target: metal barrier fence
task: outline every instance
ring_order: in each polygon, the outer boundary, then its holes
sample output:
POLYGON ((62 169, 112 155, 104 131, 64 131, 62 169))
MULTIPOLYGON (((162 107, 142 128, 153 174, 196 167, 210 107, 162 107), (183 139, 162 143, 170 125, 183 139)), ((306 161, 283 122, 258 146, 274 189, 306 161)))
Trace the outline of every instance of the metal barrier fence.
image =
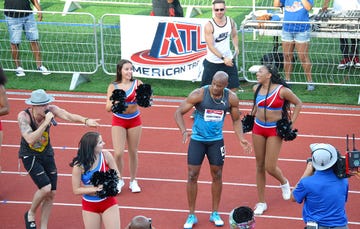
MULTIPOLYGON (((349 38, 360 41, 360 25, 359 21, 345 21, 311 21, 310 24, 312 28, 309 54, 312 65, 312 76, 314 84, 352 86, 360 86, 360 70, 359 65, 355 66, 355 59, 353 59, 353 66, 348 66, 344 69, 338 69, 340 62, 344 57, 340 49, 340 45, 339 38, 349 38)), ((284 73, 282 63, 283 58, 282 54, 281 39, 282 22, 278 21, 269 21, 245 20, 241 26, 242 41, 242 65, 244 78, 248 81, 256 81, 256 76, 251 68, 252 66, 261 64, 261 62, 270 62, 280 67, 281 73, 284 73)), ((302 84, 306 82, 306 78, 295 48, 294 54, 293 69, 291 76, 291 82, 302 84)), ((360 45, 358 42, 358 50, 360 45)), ((290 22, 289 24, 295 24, 290 22)))
MULTIPOLYGON (((152 0, 65 0, 64 8, 63 9, 63 13, 69 12, 81 7, 80 3, 103 4, 131 5, 143 5, 151 7, 152 3, 152 0)), ((209 8, 212 6, 210 0, 181 0, 181 4, 184 9, 184 13, 185 17, 190 17, 197 14, 201 13, 200 8, 209 8), (195 14, 193 13, 195 10, 195 14)), ((248 0, 241 2, 238 0, 226 0, 227 7, 232 8, 248 8, 252 6, 252 1, 248 0)))
MULTIPOLYGON (((47 12, 43 11, 43 16, 46 20, 38 23, 39 35, 39 41, 43 65, 47 67, 52 73, 80 73, 89 74, 94 73, 98 70, 99 64, 99 58, 97 26, 95 18, 91 13, 69 13, 63 16, 61 12, 47 12), (80 21, 83 23, 78 23, 80 21)), ((12 58, 8 30, 5 20, 1 20, 0 27, 0 32, 2 35, 0 38, 0 62, 4 70, 14 71, 16 67, 12 58)), ((19 48, 20 59, 25 72, 36 72, 36 65, 34 57, 29 45, 29 43, 23 34, 23 38, 19 48)), ((28 12, 26 11, 16 11, 19 12, 28 12)), ((0 10, 2 14, 4 10, 0 10)))
MULTIPOLYGON (((105 4, 111 4, 142 5, 152 5, 152 0, 65 0, 65 5, 69 5, 72 3, 86 3, 105 4)), ((190 6, 199 7, 211 7, 211 0, 181 0, 181 5, 186 7, 190 6)), ((253 1, 249 0, 244 1, 236 0, 226 0, 226 5, 229 7, 251 7, 253 3, 253 1)), ((270 0, 268 4, 268 0, 261 0, 263 1, 258 1, 260 5, 270 6, 274 4, 270 4, 270 0)))
MULTIPOLYGON (((76 73, 87 74, 96 73, 100 65, 107 75, 115 75, 116 63, 121 55, 121 38, 120 15, 104 14, 98 24, 92 14, 71 12, 64 15, 60 12, 43 12, 46 21, 38 22, 41 51, 43 63, 51 72, 72 74, 76 73)), ((310 53, 313 67, 312 71, 314 84, 360 86, 360 70, 353 67, 342 70, 336 69, 342 56, 339 47, 339 39, 327 36, 342 36, 344 32, 318 34, 314 33, 311 42, 310 53)), ((239 57, 239 62, 245 79, 249 81, 255 81, 255 75, 249 71, 250 66, 260 64, 260 60, 263 55, 272 51, 274 46, 274 37, 278 36, 279 30, 256 29, 252 23, 257 26, 260 21, 249 20, 244 22, 239 31, 239 41, 242 45, 242 51, 239 57)), ((0 20, 0 32, 4 35, 0 37, 0 63, 6 71, 15 71, 15 66, 11 55, 8 30, 4 20, 0 20)), ((35 72, 36 66, 34 58, 27 41, 24 37, 20 47, 20 55, 24 71, 35 72)), ((305 84, 306 80, 300 64, 296 60, 291 81, 295 83, 305 84)), ((360 39, 360 31, 356 29, 355 38, 360 39)))

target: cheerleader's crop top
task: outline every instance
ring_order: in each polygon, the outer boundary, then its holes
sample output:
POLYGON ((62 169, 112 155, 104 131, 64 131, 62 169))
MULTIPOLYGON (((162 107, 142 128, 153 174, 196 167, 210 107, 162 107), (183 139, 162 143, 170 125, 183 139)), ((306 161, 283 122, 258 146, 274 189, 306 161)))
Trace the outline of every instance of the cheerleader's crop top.
MULTIPOLYGON (((103 153, 101 152, 99 156, 99 162, 96 167, 97 168, 92 169, 81 175, 81 180, 85 186, 88 185, 92 185, 90 181, 91 179, 91 178, 96 171, 106 172, 108 170, 108 166, 106 163, 103 153)), ((84 194, 83 197, 84 200, 91 202, 98 202, 106 198, 100 198, 97 196, 88 195, 84 194)))
MULTIPOLYGON (((126 91, 125 90, 126 94, 126 98, 125 103, 128 104, 136 104, 136 90, 138 87, 138 80, 135 79, 132 83, 131 87, 126 91)), ((116 82, 113 82, 114 88, 117 89, 118 89, 118 86, 116 82)))
POLYGON ((280 90, 283 86, 284 85, 280 85, 268 94, 268 95, 266 99, 266 95, 262 95, 258 94, 256 98, 256 105, 260 108, 262 108, 270 110, 281 110, 284 104, 284 98, 283 100, 280 96, 280 90))

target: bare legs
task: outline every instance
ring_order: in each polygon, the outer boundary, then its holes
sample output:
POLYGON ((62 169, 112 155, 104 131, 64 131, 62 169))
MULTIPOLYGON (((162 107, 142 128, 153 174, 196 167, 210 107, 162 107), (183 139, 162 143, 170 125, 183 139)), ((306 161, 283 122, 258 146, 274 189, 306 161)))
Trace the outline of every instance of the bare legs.
MULTIPOLYGON (((38 69, 42 64, 40 50, 39 43, 36 41, 30 41, 30 46, 34 56, 36 63, 38 69)), ((21 64, 19 56, 19 44, 11 44, 11 47, 12 57, 15 63, 16 67, 22 66, 21 65, 21 64)))
POLYGON ((101 224, 103 223, 104 224, 104 228, 109 229, 117 229, 121 228, 120 223, 120 218, 119 214, 118 205, 113 205, 113 206, 107 209, 104 213, 100 214, 92 212, 86 211, 82 211, 83 219, 85 227, 85 229, 101 229, 101 224))
MULTIPOLYGON (((188 171, 187 192, 188 202, 190 214, 194 214, 198 187, 197 183, 200 171, 201 166, 188 165, 188 171)), ((222 166, 217 166, 211 165, 210 167, 212 179, 211 194, 212 192, 212 211, 218 211, 222 190, 222 166)))
POLYGON ((135 180, 138 164, 138 147, 142 130, 142 126, 138 126, 133 128, 127 129, 117 126, 112 126, 112 139, 114 150, 114 157, 118 167, 121 177, 123 173, 124 162, 123 158, 126 142, 128 143, 129 160, 130 176, 130 181, 135 180))
POLYGON ((266 176, 265 172, 277 179, 281 184, 285 184, 287 180, 283 175, 281 169, 277 166, 277 162, 281 147, 282 143, 282 139, 280 137, 276 136, 266 138, 262 136, 253 134, 253 142, 256 160, 256 179, 258 196, 259 202, 265 203, 265 194, 266 176))
POLYGON ((287 81, 290 81, 290 77, 293 69, 292 61, 293 63, 294 50, 296 47, 297 53, 299 58, 307 80, 307 82, 312 82, 312 78, 311 69, 312 68, 311 61, 309 55, 309 42, 305 42, 301 43, 297 42, 282 42, 284 58, 284 67, 285 77, 287 81))
POLYGON ((28 212, 28 221, 35 221, 35 215, 37 210, 40 206, 41 205, 42 206, 41 213, 41 229, 47 229, 48 222, 51 211, 53 204, 53 200, 56 192, 51 190, 51 185, 49 184, 40 189, 39 189, 35 192, 30 210, 28 212))

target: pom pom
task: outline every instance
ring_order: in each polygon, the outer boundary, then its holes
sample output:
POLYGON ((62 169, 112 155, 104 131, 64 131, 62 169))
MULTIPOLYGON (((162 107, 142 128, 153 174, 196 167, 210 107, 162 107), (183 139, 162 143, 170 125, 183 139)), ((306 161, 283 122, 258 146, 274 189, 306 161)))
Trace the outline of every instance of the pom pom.
POLYGON ((111 96, 110 95, 110 100, 113 101, 125 101, 126 97, 126 92, 124 90, 120 89, 114 89, 111 96))
POLYGON ((297 136, 298 129, 291 129, 291 121, 290 123, 288 119, 284 119, 284 118, 276 122, 277 135, 284 139, 286 141, 290 141, 294 140, 297 136))
POLYGON ((136 100, 138 105, 142 107, 150 107, 152 104, 152 98, 153 92, 151 86, 152 85, 146 84, 141 84, 136 90, 136 100))
POLYGON ((114 169, 111 169, 105 172, 96 171, 91 178, 90 182, 95 186, 103 185, 103 189, 99 191, 97 191, 96 195, 101 198, 103 198, 111 196, 115 196, 119 193, 118 192, 117 184, 119 180, 117 173, 114 169))
POLYGON ((103 172, 97 171, 95 172, 94 172, 90 180, 91 184, 95 185, 93 186, 98 186, 104 183, 104 181, 105 177, 103 172))
POLYGON ((125 101, 126 99, 126 93, 124 90, 120 89, 115 89, 109 99, 112 101, 112 105, 111 109, 113 113, 122 113, 126 110, 128 106, 125 101))
POLYGON ((246 114, 248 115, 245 115, 241 121, 242 123, 243 129, 243 133, 249 132, 252 131, 254 123, 254 116, 252 115, 246 114))

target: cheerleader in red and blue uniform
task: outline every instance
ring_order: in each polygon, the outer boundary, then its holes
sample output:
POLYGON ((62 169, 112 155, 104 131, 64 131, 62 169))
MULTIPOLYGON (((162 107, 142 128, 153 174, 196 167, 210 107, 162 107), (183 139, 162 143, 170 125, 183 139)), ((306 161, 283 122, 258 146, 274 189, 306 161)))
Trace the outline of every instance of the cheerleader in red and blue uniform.
MULTIPOLYGON (((129 157, 130 178, 129 189, 134 193, 142 192, 137 182, 136 176, 138 165, 138 150, 142 129, 142 123, 140 113, 136 99, 136 91, 143 82, 133 78, 133 66, 131 61, 123 59, 117 64, 116 78, 114 82, 110 83, 107 90, 106 111, 112 112, 113 101, 110 99, 115 89, 120 89, 126 92, 125 105, 127 106, 123 112, 112 113, 112 140, 114 151, 114 157, 122 177, 124 164, 123 158, 126 144, 127 142, 129 157)), ((124 181, 121 176, 118 187, 120 190, 124 185, 124 181)))
POLYGON ((120 218, 117 200, 114 196, 99 197, 98 193, 103 189, 103 185, 95 186, 91 184, 91 179, 96 171, 105 172, 111 169, 115 170, 119 174, 115 161, 112 155, 109 151, 103 149, 104 143, 100 134, 96 132, 88 132, 81 138, 77 155, 69 165, 73 167, 72 174, 72 186, 74 194, 78 195, 82 195, 82 212, 85 228, 96 228, 101 229, 102 223, 106 229, 116 229, 120 228, 120 218))

